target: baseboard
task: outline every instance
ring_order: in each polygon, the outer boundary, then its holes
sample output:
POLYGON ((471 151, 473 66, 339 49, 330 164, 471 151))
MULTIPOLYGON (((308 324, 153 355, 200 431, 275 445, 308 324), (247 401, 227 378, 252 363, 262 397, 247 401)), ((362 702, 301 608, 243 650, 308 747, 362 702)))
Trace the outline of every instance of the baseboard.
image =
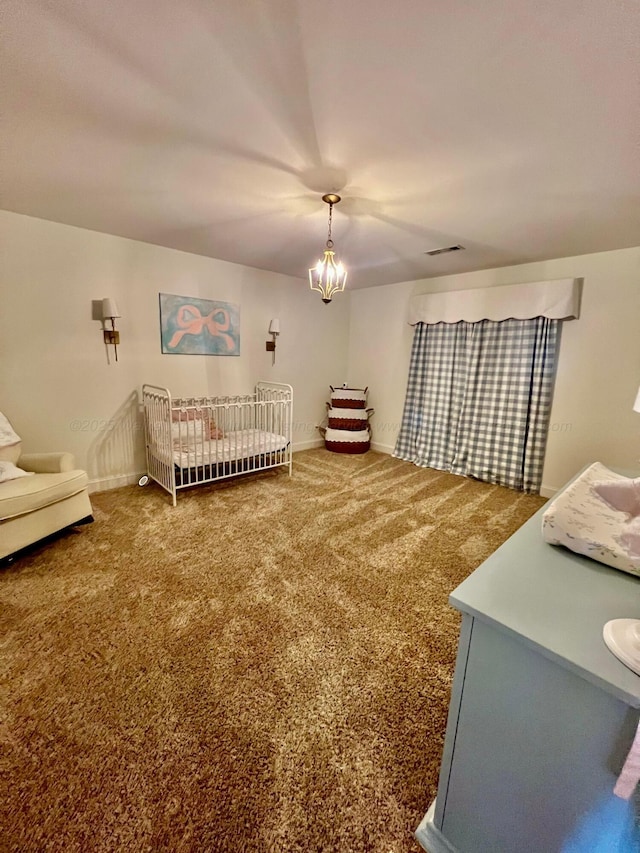
POLYGON ((139 472, 125 475, 121 475, 94 479, 90 480, 88 484, 88 490, 89 494, 96 492, 109 490, 137 483, 144 472, 139 472))
MULTIPOLYGON (((325 440, 321 439, 311 440, 312 441, 302 442, 294 445, 293 452, 319 447, 323 446, 325 440)), ((389 445, 374 441, 370 445, 372 450, 388 455, 394 455, 395 445, 389 445)), ((560 489, 542 485, 540 489, 540 496, 547 498, 552 498, 560 489)))
POLYGON ((373 441, 371 443, 371 449, 378 452, 389 455, 393 455, 394 450, 395 446, 388 445, 373 441))
MULTIPOLYGON (((293 444, 293 454, 300 451, 324 446, 324 438, 319 438, 311 440, 293 444)), ((394 450, 394 446, 378 443, 372 441, 370 446, 372 450, 388 455, 392 455, 394 450)))
MULTIPOLYGON (((89 494, 96 492, 109 490, 137 483, 144 472, 114 476, 94 479, 89 481, 88 488, 89 494)), ((292 450, 293 453, 324 446, 324 439, 318 438, 294 444, 292 450)), ((371 442, 371 449, 378 452, 389 455, 393 455, 394 447, 376 442, 371 442)), ((557 493, 558 489, 548 487, 543 485, 540 490, 540 495, 547 498, 551 498, 557 493)))
MULTIPOLYGON (((395 445, 388 445, 372 441, 371 444, 371 449, 385 454, 394 455, 395 445)), ((558 488, 550 487, 543 484, 540 489, 540 496, 547 498, 552 498, 559 490, 558 488)))
MULTIPOLYGON (((97 478, 89 481, 88 488, 89 493, 108 490, 138 483, 140 478, 144 472, 100 478, 97 478)), ((324 439, 319 437, 305 441, 294 443, 292 449, 293 453, 324 446, 324 439)), ((392 454, 394 448, 390 446, 372 442, 371 447, 372 449, 385 454, 392 454)))
MULTIPOLYGON (((104 491, 138 483, 139 479, 146 472, 142 471, 137 473, 107 477, 93 479, 89 481, 88 488, 89 494, 100 491, 104 491)), ((304 450, 324 446, 324 441, 321 437, 307 441, 294 444, 292 450, 293 453, 304 450)))
POLYGON ((324 446, 324 440, 321 436, 307 441, 294 443, 292 449, 293 453, 299 452, 304 450, 316 448, 324 446))
POLYGON ((435 805, 436 801, 434 800, 425 816, 418 827, 415 833, 415 837, 422 849, 428 853, 458 853, 457 848, 453 847, 436 827, 434 823, 435 805))
POLYGON ((550 487, 543 484, 540 489, 540 495, 543 497, 550 498, 554 497, 558 490, 557 488, 550 487))

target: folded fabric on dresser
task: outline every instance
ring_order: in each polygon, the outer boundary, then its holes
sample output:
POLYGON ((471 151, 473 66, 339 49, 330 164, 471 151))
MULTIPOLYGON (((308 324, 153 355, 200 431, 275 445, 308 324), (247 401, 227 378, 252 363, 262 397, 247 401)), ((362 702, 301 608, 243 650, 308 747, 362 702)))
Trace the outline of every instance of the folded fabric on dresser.
POLYGON ((543 515, 542 528, 543 537, 546 542, 564 547, 619 570, 640 576, 640 479, 629 478, 612 471, 600 463, 593 463, 569 486, 551 501, 543 515))

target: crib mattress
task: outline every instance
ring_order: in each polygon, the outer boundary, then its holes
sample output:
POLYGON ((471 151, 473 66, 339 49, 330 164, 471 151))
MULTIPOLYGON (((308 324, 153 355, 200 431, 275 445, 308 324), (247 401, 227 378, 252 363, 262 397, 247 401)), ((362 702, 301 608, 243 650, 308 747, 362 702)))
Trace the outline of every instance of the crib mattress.
POLYGON ((205 465, 217 465, 252 457, 263 454, 285 450, 289 442, 285 436, 253 429, 238 431, 229 431, 222 439, 174 441, 173 456, 174 463, 180 468, 190 468, 205 465))

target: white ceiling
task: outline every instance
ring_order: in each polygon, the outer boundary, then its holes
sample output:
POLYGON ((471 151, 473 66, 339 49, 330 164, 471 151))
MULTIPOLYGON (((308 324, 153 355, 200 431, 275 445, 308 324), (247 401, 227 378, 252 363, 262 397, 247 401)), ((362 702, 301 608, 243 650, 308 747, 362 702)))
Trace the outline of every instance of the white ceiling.
POLYGON ((4 0, 1 13, 3 142, 1 208, 304 278, 325 245, 328 209, 320 195, 334 190, 344 197, 333 213, 336 255, 348 265, 350 287, 361 287, 631 246, 640 243, 640 0, 400 0, 397 4, 371 0, 4 0), (466 251, 429 259, 424 252, 460 242, 466 251))

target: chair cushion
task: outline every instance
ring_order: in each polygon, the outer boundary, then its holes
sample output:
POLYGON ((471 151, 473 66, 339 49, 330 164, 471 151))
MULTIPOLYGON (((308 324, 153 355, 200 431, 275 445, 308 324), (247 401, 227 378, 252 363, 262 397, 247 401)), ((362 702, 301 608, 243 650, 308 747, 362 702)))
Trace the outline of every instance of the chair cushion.
POLYGON ((88 479, 86 472, 82 470, 77 469, 68 472, 40 474, 0 483, 0 519, 4 520, 37 510, 81 492, 87 487, 88 479))

